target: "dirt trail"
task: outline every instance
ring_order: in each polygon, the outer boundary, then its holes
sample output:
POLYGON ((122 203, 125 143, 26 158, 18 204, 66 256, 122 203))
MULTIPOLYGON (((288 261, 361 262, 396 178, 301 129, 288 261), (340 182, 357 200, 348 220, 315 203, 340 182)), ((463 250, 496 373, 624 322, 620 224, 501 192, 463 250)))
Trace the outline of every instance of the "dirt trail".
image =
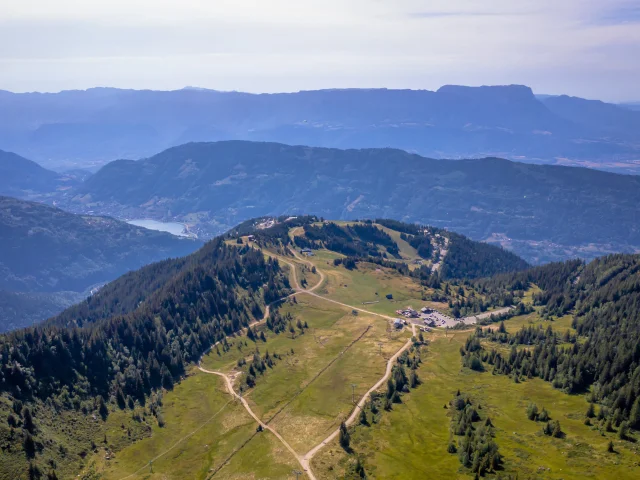
MULTIPOLYGON (((388 360, 386 368, 385 375, 372 387, 363 395, 356 405, 352 413, 344 423, 349 426, 355 422, 360 410, 364 408, 366 402, 371 393, 378 389, 390 378, 393 366, 400 355, 411 346, 413 340, 409 339, 401 349, 399 350, 388 360)), ((340 429, 339 427, 300 459, 304 469, 308 472, 312 472, 310 463, 314 456, 326 445, 335 439, 339 435, 340 429)), ((413 336, 415 334, 415 325, 412 325, 413 336)))
MULTIPOLYGON (((321 270, 316 267, 316 273, 320 276, 320 280, 311 288, 306 290, 301 288, 298 282, 296 270, 295 265, 290 262, 286 260, 282 259, 292 270, 295 286, 298 291, 297 293, 309 293, 313 292, 323 284, 325 279, 325 275, 321 270)), ((315 267, 313 263, 300 257, 298 253, 293 250, 294 257, 303 263, 304 263, 311 267, 315 267)))
POLYGON ((223 377, 225 380, 229 394, 240 401, 246 410, 262 428, 269 431, 277 437, 278 439, 290 452, 298 461, 311 480, 316 480, 316 478, 311 471, 306 468, 302 461, 302 459, 281 435, 273 428, 260 420, 260 418, 253 412, 245 398, 234 391, 232 382, 228 375, 221 372, 213 371, 205 369, 198 365, 198 368, 205 373, 217 375, 223 377))

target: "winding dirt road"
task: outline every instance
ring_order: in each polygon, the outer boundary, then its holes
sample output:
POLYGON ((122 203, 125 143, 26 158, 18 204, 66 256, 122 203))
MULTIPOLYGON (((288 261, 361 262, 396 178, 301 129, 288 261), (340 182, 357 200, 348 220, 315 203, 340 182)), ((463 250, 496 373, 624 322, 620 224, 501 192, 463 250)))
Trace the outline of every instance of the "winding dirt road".
MULTIPOLYGON (((311 468, 310 463, 314 456, 326 445, 335 439, 339 434, 339 427, 321 442, 304 455, 299 455, 276 430, 264 422, 254 413, 246 400, 233 389, 233 383, 229 376, 221 372, 204 369, 201 365, 202 356, 198 364, 199 370, 205 373, 217 375, 224 378, 229 394, 240 401, 248 413, 262 428, 271 432, 290 452, 296 459, 310 480, 317 480, 311 468)), ((317 298, 348 308, 393 321, 393 317, 373 312, 324 297, 314 292, 323 284, 326 277, 324 273, 316 267, 316 271, 321 278, 312 288, 305 290, 300 286, 295 265, 281 257, 277 259, 290 267, 295 291, 289 295, 267 306, 263 318, 259 321, 254 322, 250 327, 264 323, 269 316, 270 305, 299 294, 308 294, 317 298)), ((345 422, 347 426, 352 425, 356 420, 359 412, 364 406, 370 394, 380 388, 390 378, 393 366, 400 355, 412 345, 411 338, 388 360, 383 377, 362 396, 355 406, 351 414, 345 422)), ((293 253, 297 260, 310 266, 314 266, 313 263, 300 257, 294 249, 293 253)), ((412 325, 412 333, 416 334, 415 325, 412 325)), ((207 352, 216 345, 214 343, 207 352)), ((247 331, 246 327, 240 333, 247 331)))
POLYGON ((316 480, 312 472, 307 470, 302 462, 300 457, 282 436, 274 429, 260 420, 260 419, 252 410, 245 399, 234 391, 231 379, 225 373, 205 369, 198 364, 198 367, 202 372, 217 375, 223 377, 225 380, 227 389, 230 395, 239 400, 243 405, 247 411, 262 428, 269 431, 277 437, 280 441, 298 461, 311 479, 316 480))

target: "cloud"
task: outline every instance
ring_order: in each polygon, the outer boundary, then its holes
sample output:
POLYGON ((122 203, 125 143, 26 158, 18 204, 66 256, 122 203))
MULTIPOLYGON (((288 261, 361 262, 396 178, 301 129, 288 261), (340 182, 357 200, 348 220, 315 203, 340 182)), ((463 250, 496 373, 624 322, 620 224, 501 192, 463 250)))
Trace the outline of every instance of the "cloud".
POLYGON ((212 88, 270 91, 339 87, 437 88, 444 83, 478 84, 526 83, 541 93, 566 93, 606 99, 631 99, 638 94, 635 79, 640 77, 640 30, 634 23, 640 15, 636 0, 610 0, 606 2, 541 0, 431 0, 426 8, 424 0, 218 0, 209 3, 196 0, 94 0, 85 3, 74 0, 22 0, 18 2, 0 2, 0 89, 23 91, 29 89, 48 90, 108 85, 137 88, 177 88, 189 84, 212 88))

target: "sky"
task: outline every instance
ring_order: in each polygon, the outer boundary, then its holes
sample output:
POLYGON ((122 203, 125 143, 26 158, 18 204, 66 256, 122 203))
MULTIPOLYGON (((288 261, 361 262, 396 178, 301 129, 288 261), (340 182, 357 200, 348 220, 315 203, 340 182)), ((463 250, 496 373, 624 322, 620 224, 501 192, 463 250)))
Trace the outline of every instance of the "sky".
POLYGON ((167 90, 188 86, 254 92, 284 92, 325 88, 404 88, 433 90, 444 84, 481 85, 526 84, 539 94, 566 94, 609 101, 640 101, 640 0, 179 0, 1 0, 0 5, 0 89, 15 91, 55 91, 105 86, 124 88, 167 90))

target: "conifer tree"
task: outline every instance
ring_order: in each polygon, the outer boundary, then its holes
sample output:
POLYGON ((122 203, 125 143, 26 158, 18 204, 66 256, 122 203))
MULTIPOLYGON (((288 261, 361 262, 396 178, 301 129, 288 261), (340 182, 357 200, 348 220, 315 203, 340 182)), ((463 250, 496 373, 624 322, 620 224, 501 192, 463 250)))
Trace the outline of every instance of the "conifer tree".
POLYGON ((23 423, 24 428, 30 433, 33 434, 35 431, 35 426, 30 408, 29 408, 25 406, 22 411, 23 423))
POLYGON ((367 417, 366 412, 364 409, 361 409, 359 417, 359 423, 362 425, 368 425, 367 417))
POLYGON ((618 438, 621 440, 627 440, 628 438, 628 426, 626 422, 622 422, 619 427, 618 432, 618 438))
POLYGON ((636 430, 640 430, 640 396, 636 398, 631 409, 629 417, 629 426, 636 430))
POLYGON ((350 449, 350 435, 347 428, 345 423, 343 421, 340 426, 339 442, 341 446, 344 450, 349 451, 350 449))

